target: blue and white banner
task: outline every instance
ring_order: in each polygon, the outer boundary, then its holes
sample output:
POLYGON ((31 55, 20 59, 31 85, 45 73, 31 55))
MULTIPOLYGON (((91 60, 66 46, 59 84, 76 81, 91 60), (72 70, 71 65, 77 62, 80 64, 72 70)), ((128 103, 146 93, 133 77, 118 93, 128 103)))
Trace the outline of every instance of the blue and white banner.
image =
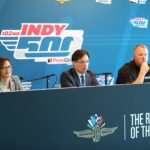
MULTIPOLYGON (((13 73, 25 79, 24 80, 24 85, 31 89, 38 89, 59 87, 59 80, 61 72, 72 67, 70 58, 73 52, 77 49, 84 49, 88 51, 90 55, 90 62, 89 69, 98 74, 105 72, 111 72, 114 76, 112 86, 115 82, 118 70, 123 64, 131 60, 134 47, 140 43, 145 44, 149 47, 150 32, 149 25, 150 14, 149 16, 150 1, 146 0, 88 0, 84 1, 78 0, 44 0, 40 1, 34 0, 30 1, 28 0, 24 1, 12 0, 14 1, 5 0, 1 0, 0 5, 0 56, 7 57, 11 60, 13 67, 13 73), (49 78, 44 78, 44 77, 52 74, 56 75, 49 78), (38 78, 40 80, 33 80, 38 78)), ((103 77, 98 77, 101 84, 102 84, 101 80, 103 77)))

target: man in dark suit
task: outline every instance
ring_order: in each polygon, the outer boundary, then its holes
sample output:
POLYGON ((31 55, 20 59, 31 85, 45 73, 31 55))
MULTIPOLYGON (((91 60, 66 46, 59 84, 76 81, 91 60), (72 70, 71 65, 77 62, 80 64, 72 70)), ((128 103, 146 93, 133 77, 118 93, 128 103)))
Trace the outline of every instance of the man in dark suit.
POLYGON ((72 87, 89 86, 95 86, 99 85, 99 84, 94 73, 92 71, 88 70, 89 62, 89 55, 87 51, 83 50, 78 50, 74 52, 71 59, 74 67, 66 71, 62 72, 60 79, 61 87, 72 87))

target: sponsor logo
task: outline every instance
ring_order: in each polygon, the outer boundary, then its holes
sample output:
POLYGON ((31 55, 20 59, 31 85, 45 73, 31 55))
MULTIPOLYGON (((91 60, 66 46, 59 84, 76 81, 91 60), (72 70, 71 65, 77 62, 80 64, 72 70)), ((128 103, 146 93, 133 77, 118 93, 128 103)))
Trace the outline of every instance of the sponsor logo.
POLYGON ((96 113, 94 116, 90 116, 90 120, 89 118, 87 126, 89 129, 84 130, 80 131, 74 131, 72 132, 78 136, 76 137, 87 138, 92 138, 93 140, 93 142, 99 142, 101 137, 107 136, 108 135, 113 134, 118 127, 113 127, 109 128, 103 127, 105 126, 105 122, 104 124, 102 116, 97 117, 99 116, 96 113))
POLYGON ((65 4, 63 3, 68 2, 71 0, 55 0, 61 4, 65 4))
POLYGON ((96 0, 97 3, 110 4, 111 4, 112 0, 96 0))
POLYGON ((48 64, 68 64, 72 63, 70 58, 72 54, 76 49, 80 49, 82 47, 83 37, 83 30, 69 30, 65 29, 67 28, 69 24, 65 23, 23 23, 20 30, 2 30, 1 33, 0 37, 0 41, 5 48, 9 51, 14 52, 14 58, 19 59, 32 59, 36 62, 45 62, 48 64))
POLYGON ((146 4, 147 0, 129 0, 129 2, 139 4, 146 4))
POLYGON ((136 17, 138 18, 134 18, 130 20, 130 22, 133 26, 134 27, 143 28, 147 28, 148 26, 148 19, 142 18, 136 17))

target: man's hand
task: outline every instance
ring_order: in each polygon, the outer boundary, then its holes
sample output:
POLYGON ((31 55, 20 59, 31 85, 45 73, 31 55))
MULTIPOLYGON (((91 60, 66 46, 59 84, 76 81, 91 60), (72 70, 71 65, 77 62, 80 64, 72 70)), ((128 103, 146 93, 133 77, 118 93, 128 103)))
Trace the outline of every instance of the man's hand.
POLYGON ((140 72, 144 75, 145 77, 145 74, 149 71, 149 67, 147 63, 148 62, 145 62, 141 65, 140 72))
POLYGON ((146 73, 149 71, 149 67, 147 63, 148 62, 143 62, 145 63, 142 63, 139 74, 137 78, 134 82, 131 83, 134 84, 140 84, 144 82, 144 78, 146 73))

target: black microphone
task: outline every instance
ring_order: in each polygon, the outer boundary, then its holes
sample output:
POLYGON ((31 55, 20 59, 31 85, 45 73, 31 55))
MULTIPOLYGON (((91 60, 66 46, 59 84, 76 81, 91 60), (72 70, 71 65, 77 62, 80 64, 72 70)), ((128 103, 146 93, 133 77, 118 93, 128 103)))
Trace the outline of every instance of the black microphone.
POLYGON ((41 79, 52 77, 57 75, 55 74, 49 74, 51 75, 47 75, 40 78, 41 79))
POLYGON ((101 73, 97 73, 94 75, 114 75, 110 72, 103 72, 101 73))
POLYGON ((56 74, 52 73, 54 74, 51 74, 37 78, 33 79, 27 79, 23 77, 19 77, 21 81, 22 80, 29 81, 30 82, 38 80, 45 79, 46 78, 47 79, 51 77, 56 76, 56 74))
POLYGON ((24 78, 19 76, 20 81, 21 80, 26 80, 24 78))

